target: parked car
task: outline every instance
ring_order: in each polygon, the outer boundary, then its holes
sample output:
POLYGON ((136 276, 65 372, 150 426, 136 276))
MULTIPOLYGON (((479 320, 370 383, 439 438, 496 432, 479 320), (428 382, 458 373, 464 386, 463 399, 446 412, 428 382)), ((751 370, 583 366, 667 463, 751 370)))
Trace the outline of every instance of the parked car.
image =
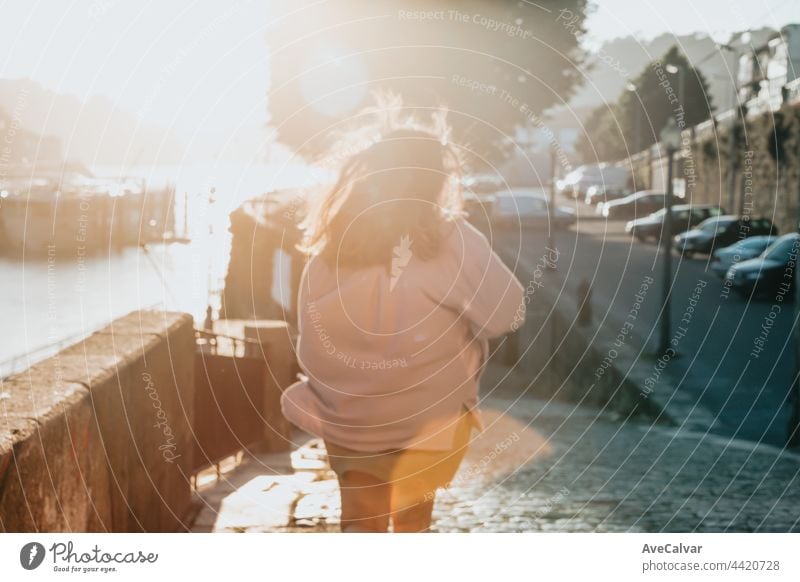
MULTIPOLYGON (((686 231, 710 217, 722 215, 724 211, 717 206, 709 205, 677 205, 672 208, 672 233, 680 233, 686 231)), ((630 221, 626 224, 625 231, 642 241, 652 238, 657 240, 661 237, 664 220, 666 216, 666 209, 663 208, 645 217, 630 221)))
POLYGON ((627 196, 618 200, 615 200, 598 205, 598 212, 603 216, 610 219, 633 219, 646 216, 660 209, 664 208, 666 196, 663 192, 659 192, 648 190, 643 190, 627 196))
POLYGON ((742 239, 731 245, 714 251, 712 257, 711 267, 714 272, 721 277, 724 277, 730 268, 736 263, 758 257, 765 249, 777 239, 777 237, 768 235, 762 235, 760 236, 754 236, 742 239))
POLYGON ((609 186, 595 185, 588 188, 585 196, 584 201, 588 206, 622 198, 630 194, 630 189, 625 186, 617 187, 609 186))
POLYGON ((787 285, 785 296, 792 297, 791 290, 794 284, 794 266, 789 271, 789 264, 796 262, 800 248, 800 233, 790 233, 780 237, 768 247, 756 258, 740 262, 732 266, 726 274, 726 281, 737 291, 744 296, 766 293, 777 293, 783 283, 787 285))
POLYGON ((601 171, 599 165, 582 165, 568 173, 561 179, 557 180, 556 185, 558 191, 566 196, 576 198, 581 195, 579 191, 588 189, 591 186, 601 184, 601 171))
MULTIPOLYGON (((492 215, 493 223, 499 227, 514 227, 520 225, 524 227, 547 227, 550 223, 550 217, 548 211, 548 202, 546 194, 539 190, 519 189, 495 194, 492 209, 492 215)), ((553 211, 553 226, 558 229, 565 228, 574 223, 576 219, 574 210, 566 207, 555 207, 553 211)))
POLYGON ((583 165, 570 172, 562 179, 557 181, 557 189, 566 196, 570 196, 576 199, 583 199, 591 186, 598 186, 609 190, 624 189, 629 181, 629 170, 625 167, 603 163, 595 165, 583 165))
POLYGON ((724 215, 710 218, 699 224, 696 228, 675 236, 675 245, 678 252, 688 256, 696 253, 709 254, 715 249, 726 247, 743 238, 760 235, 778 235, 777 229, 768 218, 761 218, 741 219, 737 216, 731 215, 724 215))

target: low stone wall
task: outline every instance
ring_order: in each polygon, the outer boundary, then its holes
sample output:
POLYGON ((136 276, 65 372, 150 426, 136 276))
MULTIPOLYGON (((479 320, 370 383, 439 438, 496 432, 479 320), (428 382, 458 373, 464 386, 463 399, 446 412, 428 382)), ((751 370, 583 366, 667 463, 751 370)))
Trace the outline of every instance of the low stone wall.
POLYGON ((4 380, 0 388, 0 531, 15 531, 108 531, 125 532, 181 530, 191 502, 190 471, 193 445, 191 430, 193 419, 195 346, 192 319, 188 314, 138 311, 119 319, 83 341, 17 375, 4 380))

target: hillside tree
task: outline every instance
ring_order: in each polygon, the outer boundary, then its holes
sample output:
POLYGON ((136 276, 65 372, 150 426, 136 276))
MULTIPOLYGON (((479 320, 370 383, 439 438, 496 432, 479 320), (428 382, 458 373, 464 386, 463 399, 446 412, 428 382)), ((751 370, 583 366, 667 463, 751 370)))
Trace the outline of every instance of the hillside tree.
POLYGON ((593 110, 585 124, 585 130, 576 147, 584 162, 616 161, 643 150, 657 142, 661 131, 670 116, 674 116, 679 125, 688 128, 709 119, 714 110, 713 104, 706 80, 701 72, 692 66, 677 46, 673 46, 660 58, 649 63, 622 94, 614 105, 603 105, 593 110))

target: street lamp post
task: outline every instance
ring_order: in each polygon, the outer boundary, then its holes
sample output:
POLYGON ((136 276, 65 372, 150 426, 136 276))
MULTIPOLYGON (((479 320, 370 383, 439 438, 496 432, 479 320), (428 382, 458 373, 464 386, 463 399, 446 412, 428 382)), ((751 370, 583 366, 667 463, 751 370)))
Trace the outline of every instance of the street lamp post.
MULTIPOLYGON (((213 285, 213 253, 208 253, 207 276, 207 304, 204 323, 204 329, 211 331, 213 328, 213 309, 212 305, 213 285)), ((211 186, 207 199, 208 206, 207 211, 207 217, 209 244, 212 244, 214 231, 212 219, 212 207, 216 201, 215 195, 216 189, 211 186)))
MULTIPOLYGON (((792 382, 789 391, 789 405, 791 409, 786 441, 787 447, 791 448, 800 447, 800 376, 800 336, 800 326, 795 325, 793 330, 794 348, 794 373, 792 382)), ((795 322, 796 320, 798 307, 800 299, 800 275, 795 274, 795 322)))
MULTIPOLYGON (((793 380, 789 390, 789 402, 791 409, 791 413, 787 433, 787 447, 793 448, 800 447, 800 326, 796 324, 793 328, 794 350, 794 371, 793 380)), ((794 321, 797 321, 800 309, 800 274, 796 268, 793 275, 794 277, 794 295, 795 293, 794 321)), ((797 153, 800 154, 800 143, 797 143, 797 153)), ((797 195, 800 199, 800 185, 799 183, 797 195)), ((800 216, 798 216, 798 230, 800 230, 800 216)))
MULTIPOLYGON (((639 96, 639 104, 635 105, 636 109, 634 120, 634 149, 635 153, 639 153, 642 149, 641 128, 641 117, 642 113, 641 108, 644 108, 644 104, 642 101, 641 96, 639 96)), ((635 84, 629 82, 626 85, 626 91, 637 95, 638 90, 635 84)))
MULTIPOLYGON (((735 184, 736 180, 735 169, 736 164, 735 159, 737 151, 736 135, 737 125, 737 119, 740 114, 740 109, 738 88, 738 84, 734 76, 731 111, 730 130, 728 138, 727 188, 728 192, 728 208, 731 213, 735 205, 735 184)), ((720 44, 719 48, 730 52, 734 56, 735 66, 738 67, 739 53, 735 47, 727 44, 720 44)), ((742 42, 749 42, 749 39, 742 42)))
MULTIPOLYGON (((639 95, 639 102, 634 119, 634 144, 635 152, 638 153, 642 151, 644 142, 642 134, 642 117, 646 112, 645 101, 662 89, 659 86, 656 91, 652 91, 643 97, 639 95)), ((669 63, 665 68, 667 73, 678 76, 678 99, 680 107, 683 108, 685 89, 685 70, 684 66, 679 67, 669 63)), ((638 95, 638 90, 635 84, 628 82, 625 90, 638 95)), ((652 166, 650 169, 651 180, 650 181, 652 186, 652 166)))
MULTIPOLYGON (((550 179, 549 198, 548 211, 549 215, 548 236, 548 248, 552 250, 555 248, 554 232, 555 228, 555 223, 554 219, 555 215, 556 177, 557 172, 556 149, 553 145, 550 149, 550 179)), ((556 266, 554 261, 548 261, 547 264, 548 269, 556 270, 556 266)))
POLYGON ((660 326, 659 354, 665 354, 669 349, 671 330, 671 302, 670 295, 672 275, 672 224, 673 168, 674 155, 680 145, 681 137, 681 132, 675 122, 674 118, 670 117, 660 134, 660 139, 667 152, 667 185, 665 199, 665 212, 662 235, 663 245, 663 257, 662 306, 660 326))

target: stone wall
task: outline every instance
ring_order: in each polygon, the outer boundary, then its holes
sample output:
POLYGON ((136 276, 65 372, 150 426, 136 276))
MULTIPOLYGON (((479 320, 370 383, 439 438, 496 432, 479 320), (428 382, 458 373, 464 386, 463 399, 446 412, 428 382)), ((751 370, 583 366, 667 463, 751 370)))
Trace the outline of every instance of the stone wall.
MULTIPOLYGON (((733 126, 729 115, 715 122, 707 122, 684 132, 685 147, 679 152, 675 178, 686 178, 687 202, 721 205, 729 213, 771 218, 782 234, 797 230, 800 195, 800 104, 794 103, 777 111, 746 115, 744 124, 739 120, 735 128, 734 188, 731 196, 728 177, 730 144, 729 139, 733 126)), ((637 179, 637 189, 651 188, 660 190, 665 188, 666 165, 661 152, 655 145, 650 152, 633 156, 627 161, 637 179)))
POLYGON ((192 319, 188 314, 140 311, 129 314, 75 345, 17 375, 4 380, 0 388, 0 531, 70 531, 74 532, 101 531, 132 532, 181 530, 191 501, 190 478, 194 389, 194 336, 192 319))

